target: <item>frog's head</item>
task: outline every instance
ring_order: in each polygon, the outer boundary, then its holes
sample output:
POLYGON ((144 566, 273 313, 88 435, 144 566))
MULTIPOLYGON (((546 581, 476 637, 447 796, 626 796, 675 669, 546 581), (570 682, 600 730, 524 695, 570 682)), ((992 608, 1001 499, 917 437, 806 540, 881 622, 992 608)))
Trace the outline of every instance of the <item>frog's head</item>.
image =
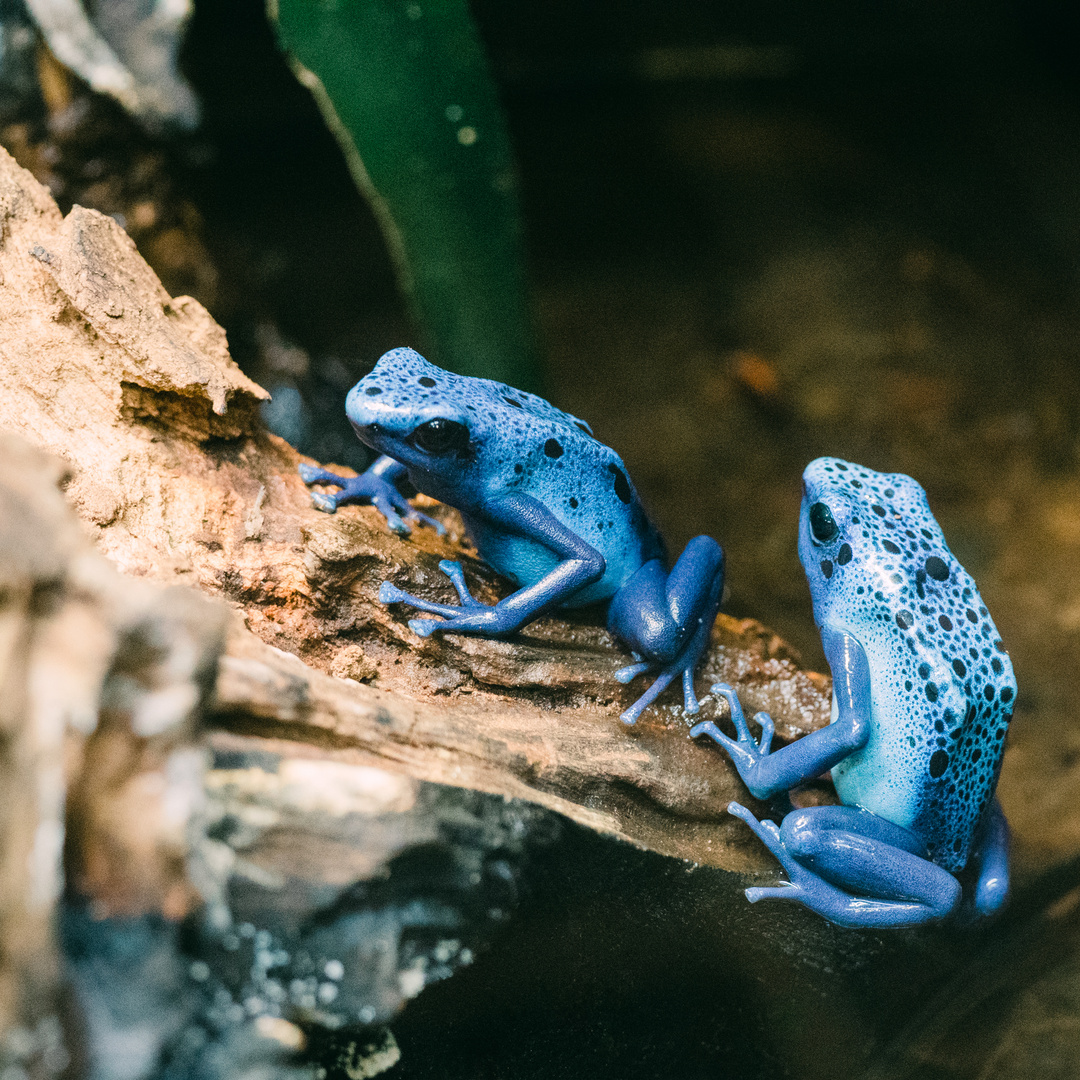
POLYGON ((553 463, 562 454, 568 438, 592 437, 588 425, 552 406, 543 399, 494 381, 455 374, 433 365, 409 347, 388 351, 368 374, 347 395, 346 412, 361 442, 407 466, 414 483, 424 480, 423 491, 449 502, 454 493, 504 474, 514 477, 523 473, 528 455, 553 463))
POLYGON ((410 348, 399 348, 386 353, 369 373, 349 391, 346 401, 346 413, 359 439, 373 449, 425 474, 436 475, 458 469, 473 456, 475 413, 460 385, 463 378, 436 367, 410 348))
POLYGON ((855 610, 860 618, 889 619, 898 613, 902 619, 914 597, 965 572, 955 561, 930 510, 923 487, 905 474, 882 473, 834 458, 820 458, 811 462, 804 471, 799 533, 799 553, 812 593, 816 621, 821 625, 832 615, 847 621, 855 610))

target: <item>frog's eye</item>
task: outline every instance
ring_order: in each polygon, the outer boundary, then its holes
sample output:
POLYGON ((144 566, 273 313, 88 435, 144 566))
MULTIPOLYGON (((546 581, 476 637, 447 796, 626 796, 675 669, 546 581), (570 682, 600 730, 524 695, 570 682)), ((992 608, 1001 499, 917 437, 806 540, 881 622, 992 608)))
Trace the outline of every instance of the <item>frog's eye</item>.
POLYGON ((467 426, 458 422, 442 418, 435 418, 423 424, 413 431, 408 441, 418 449, 426 453, 438 455, 466 450, 469 444, 470 434, 467 426))
POLYGON ((812 505, 809 512, 809 519, 811 531, 814 538, 819 543, 826 544, 835 539, 839 533, 839 529, 828 506, 820 501, 812 505))

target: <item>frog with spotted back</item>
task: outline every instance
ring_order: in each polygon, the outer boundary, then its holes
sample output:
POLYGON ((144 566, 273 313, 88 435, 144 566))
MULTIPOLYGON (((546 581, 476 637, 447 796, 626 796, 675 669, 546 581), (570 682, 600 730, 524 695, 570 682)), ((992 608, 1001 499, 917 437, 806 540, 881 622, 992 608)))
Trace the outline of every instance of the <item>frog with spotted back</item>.
POLYGON ((387 352, 347 396, 346 412, 360 440, 382 455, 366 472, 353 479, 307 465, 299 466, 304 482, 337 486, 336 493, 312 493, 315 506, 330 513, 344 501, 370 500, 396 533, 409 533, 409 520, 441 526, 413 510, 395 484, 405 476, 416 489, 457 509, 481 557, 519 588, 493 606, 476 601, 469 593, 460 563, 444 560, 439 564, 458 594, 460 605, 433 603, 384 582, 378 596, 383 603, 404 603, 441 619, 411 619, 409 625, 420 637, 439 631, 498 638, 511 635, 547 611, 608 601, 607 629, 630 649, 636 662, 615 674, 625 684, 641 673, 657 672, 649 689, 621 716, 630 725, 675 678, 681 676, 685 710, 698 712, 692 674, 708 642, 723 590, 724 556, 721 547, 707 535, 691 540, 670 572, 665 569, 663 540, 646 515, 618 454, 594 438, 588 426, 539 397, 493 381, 452 374, 431 364, 410 348, 387 352))
POLYGON ((811 589, 815 617, 834 680, 832 724, 770 754, 773 721, 761 712, 761 742, 754 741, 734 690, 720 683, 712 690, 728 701, 738 739, 732 740, 711 721, 695 725, 690 736, 708 734, 728 752, 751 793, 760 800, 778 796, 830 769, 842 805, 788 810, 779 827, 732 802, 728 810, 746 822, 779 860, 789 879, 777 887, 745 890, 751 903, 764 898, 795 900, 844 927, 899 927, 935 921, 966 911, 989 916, 1004 903, 1008 890, 1008 828, 994 794, 1017 690, 1010 659, 975 585, 948 548, 921 486, 906 475, 880 473, 832 458, 820 458, 805 468, 798 549, 811 589), (973 886, 967 906, 956 874, 965 871, 973 886))

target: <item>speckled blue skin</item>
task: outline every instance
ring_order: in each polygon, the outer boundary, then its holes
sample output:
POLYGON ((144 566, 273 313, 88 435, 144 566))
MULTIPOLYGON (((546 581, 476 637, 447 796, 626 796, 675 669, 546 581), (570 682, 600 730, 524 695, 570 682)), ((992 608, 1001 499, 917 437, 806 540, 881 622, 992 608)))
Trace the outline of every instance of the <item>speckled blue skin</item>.
POLYGON ((638 662, 615 673, 620 683, 651 670, 658 675, 646 693, 621 715, 630 725, 672 680, 681 676, 686 711, 698 712, 692 674, 707 644, 722 593, 725 563, 721 547, 707 535, 692 539, 669 574, 665 568, 663 541, 645 514, 619 455, 593 438, 587 425, 538 397, 492 381, 456 375, 432 365, 410 348, 389 351, 347 395, 346 412, 360 440, 384 455, 361 476, 350 480, 325 470, 300 466, 305 482, 338 485, 335 494, 313 494, 314 505, 330 513, 347 500, 370 499, 397 533, 409 532, 408 520, 425 520, 401 496, 394 485, 405 474, 416 489, 457 509, 481 557, 520 588, 494 606, 478 603, 470 595, 459 563, 441 562, 461 601, 460 606, 432 603, 384 582, 379 595, 384 603, 403 602, 443 620, 412 619, 409 626, 422 637, 438 630, 499 638, 509 635, 547 611, 608 601, 608 629, 629 648, 638 662))
POLYGON ((1003 904, 1008 893, 1007 827, 994 794, 1017 689, 1011 663, 973 580, 952 556, 920 485, 904 474, 884 474, 832 458, 820 458, 805 468, 798 548, 812 594, 815 617, 834 679, 833 723, 771 755, 772 720, 759 713, 763 737, 755 743, 733 690, 720 684, 712 689, 728 700, 739 739, 731 740, 712 721, 695 726, 690 735, 708 734, 727 749, 752 794, 763 799, 779 795, 829 769, 843 805, 790 811, 779 828, 733 803, 729 811, 746 821, 779 859, 791 880, 777 888, 747 890, 748 899, 777 898, 800 902, 842 926, 911 926, 960 914, 989 915, 1003 904), (956 874, 969 868, 974 888, 966 906, 956 874))

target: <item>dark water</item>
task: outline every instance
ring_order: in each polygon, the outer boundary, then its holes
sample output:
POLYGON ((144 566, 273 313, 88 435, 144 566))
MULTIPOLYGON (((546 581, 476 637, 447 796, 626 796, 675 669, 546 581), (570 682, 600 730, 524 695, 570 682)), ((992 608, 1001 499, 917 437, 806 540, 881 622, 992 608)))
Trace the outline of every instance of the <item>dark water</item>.
MULTIPOLYGON (((1075 16, 1065 3, 936 5, 617 3, 494 4, 476 5, 501 84, 520 161, 538 332, 547 357, 547 393, 619 450, 674 550, 701 531, 721 539, 729 555, 728 611, 766 621, 822 666, 795 543, 802 466, 824 452, 919 478, 957 555, 977 579, 1013 657, 1021 690, 1001 792, 1017 833, 1018 899, 996 928, 878 935, 840 931, 799 909, 745 905, 731 876, 689 868, 568 828, 563 842, 540 859, 518 918, 469 970, 421 994, 393 1027, 404 1056, 393 1077, 860 1077, 1070 1076, 1080 1045, 1075 1022, 1080 771, 1080 395, 1078 276, 1080 265, 1080 111, 1075 16)), ((210 307, 227 328, 236 357, 288 405, 277 421, 307 451, 325 460, 364 464, 342 415, 343 392, 386 350, 413 335, 376 230, 313 106, 275 52, 258 3, 199 4, 186 57, 207 117, 188 182, 219 277, 210 307)))

